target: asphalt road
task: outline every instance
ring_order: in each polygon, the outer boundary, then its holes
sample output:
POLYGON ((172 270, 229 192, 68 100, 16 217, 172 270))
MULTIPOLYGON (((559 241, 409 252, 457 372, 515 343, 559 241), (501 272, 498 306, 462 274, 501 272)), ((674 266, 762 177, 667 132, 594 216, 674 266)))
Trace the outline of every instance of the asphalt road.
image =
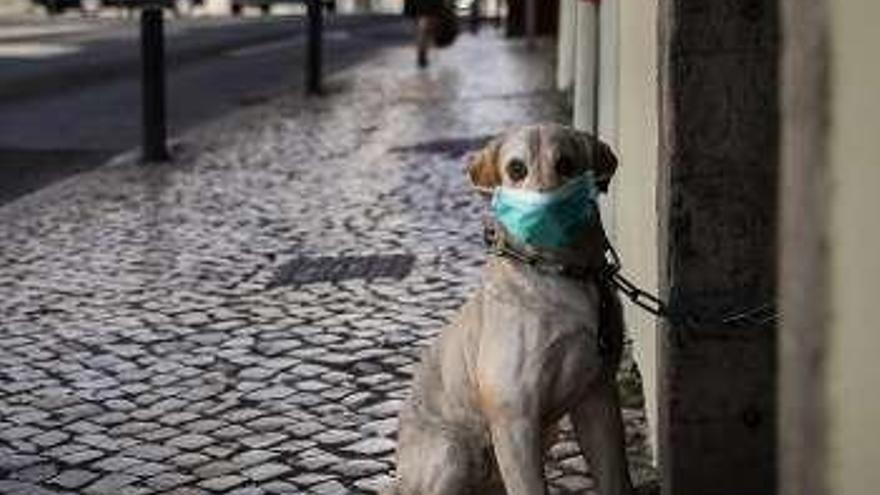
MULTIPOLYGON (((61 178, 101 164, 116 153, 138 146, 140 139, 140 72, 138 22, 113 20, 76 21, 0 25, 0 205, 61 178)), ((259 19, 192 19, 167 22, 167 35, 169 132, 170 136, 244 106, 264 102, 284 92, 303 90, 306 42, 304 19, 298 17, 259 19)), ((325 34, 326 73, 332 73, 368 56, 372 50, 411 39, 410 25, 400 18, 362 16, 329 18, 325 34)))

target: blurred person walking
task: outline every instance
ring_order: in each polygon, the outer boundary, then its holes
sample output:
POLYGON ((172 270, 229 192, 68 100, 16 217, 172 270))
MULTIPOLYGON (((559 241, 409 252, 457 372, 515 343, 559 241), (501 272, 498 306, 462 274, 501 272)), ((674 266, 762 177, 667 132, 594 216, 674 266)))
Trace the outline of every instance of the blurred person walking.
POLYGON ((429 49, 433 42, 437 27, 438 19, 443 13, 444 6, 444 0, 405 0, 404 5, 404 14, 408 17, 415 19, 417 27, 416 37, 417 53, 417 63, 420 68, 424 68, 428 66, 429 62, 429 49))
POLYGON ((469 7, 469 24, 470 30, 472 34, 477 34, 479 31, 481 20, 481 4, 480 0, 472 0, 472 1, 469 7))

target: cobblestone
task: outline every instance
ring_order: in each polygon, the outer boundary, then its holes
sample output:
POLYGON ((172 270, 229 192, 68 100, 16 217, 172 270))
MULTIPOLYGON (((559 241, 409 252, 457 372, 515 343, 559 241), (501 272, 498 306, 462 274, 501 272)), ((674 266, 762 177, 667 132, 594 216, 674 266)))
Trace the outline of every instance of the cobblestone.
MULTIPOLYGON (((465 35, 426 72, 413 67, 411 47, 387 49, 331 81, 339 90, 322 99, 306 100, 290 94, 183 135, 171 165, 140 166, 128 156, 0 207, 0 493, 67 495, 343 494, 375 492, 389 480, 399 408, 420 351, 476 285, 483 258, 480 223, 485 205, 470 189, 462 172, 462 150, 426 151, 455 140, 475 143, 510 126, 558 118, 549 47, 535 51, 488 34, 476 39, 465 35), (354 259, 375 254, 415 260, 405 278, 354 279, 268 287, 283 266, 296 258, 354 259)), ((555 494, 590 485, 587 468, 577 457, 570 429, 563 428, 548 463, 555 494)), ((648 472, 643 413, 634 406, 625 415, 636 477, 648 472)))
POLYGON ((345 448, 344 450, 365 456, 373 456, 391 452, 394 449, 395 443, 388 438, 376 438, 366 439, 345 448))
POLYGON ((117 494, 129 487, 139 479, 133 476, 124 474, 113 473, 102 477, 84 489, 83 492, 87 495, 110 495, 117 494))
POLYGON ((96 478, 100 474, 80 469, 72 469, 63 472, 50 481, 55 484, 63 488, 74 489, 82 487, 96 478))
POLYGON ((43 463, 41 464, 37 464, 15 472, 11 477, 19 481, 34 483, 38 483, 46 480, 54 476, 58 472, 58 468, 56 465, 48 463, 43 463))
POLYGON ((200 483, 200 486, 212 491, 223 492, 236 487, 240 485, 248 479, 239 475, 226 475, 228 476, 223 476, 211 478, 200 483))
POLYGON ((319 495, 345 495, 349 490, 337 480, 330 480, 310 487, 310 492, 319 495))
POLYGON ((268 463, 264 464, 260 464, 245 471, 244 475, 254 481, 259 482, 277 478, 279 476, 290 471, 291 467, 285 464, 277 463, 268 463))

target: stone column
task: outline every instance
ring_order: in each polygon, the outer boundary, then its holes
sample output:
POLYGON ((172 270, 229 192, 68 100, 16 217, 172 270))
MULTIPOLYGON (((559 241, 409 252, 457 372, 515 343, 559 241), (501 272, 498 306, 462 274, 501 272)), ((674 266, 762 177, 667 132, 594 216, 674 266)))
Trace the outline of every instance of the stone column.
POLYGON ((557 87, 559 90, 566 91, 570 89, 574 83, 576 23, 576 0, 560 0, 557 73, 557 87))
POLYGON ((598 3, 578 1, 576 8, 576 34, 575 75, 574 114, 573 120, 575 128, 591 131, 596 130, 597 120, 598 74, 597 70, 599 50, 597 45, 599 41, 598 32, 598 3))
POLYGON ((825 471, 827 455, 825 389, 828 311, 827 262, 828 229, 823 220, 828 216, 826 200, 829 182, 826 173, 828 157, 826 140, 828 118, 826 1, 820 0, 804 3, 797 0, 783 0, 784 28, 788 48, 781 59, 782 79, 782 177, 780 273, 780 303, 785 317, 780 331, 779 400, 780 495, 823 495, 829 493, 825 471))
MULTIPOLYGON (((776 301, 776 223, 779 126, 778 105, 778 17, 776 0, 662 0, 660 4, 661 74, 660 168, 659 172, 661 291, 676 306, 708 317, 776 301)), ((661 332, 660 463, 664 494, 758 495, 776 492, 776 331, 772 326, 731 327, 705 322, 689 328, 679 324, 667 324, 661 332)))

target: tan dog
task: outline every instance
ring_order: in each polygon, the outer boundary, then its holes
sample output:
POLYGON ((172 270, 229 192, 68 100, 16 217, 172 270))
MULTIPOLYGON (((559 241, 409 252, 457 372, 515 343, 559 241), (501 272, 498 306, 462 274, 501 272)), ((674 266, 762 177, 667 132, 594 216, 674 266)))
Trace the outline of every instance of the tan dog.
MULTIPOLYGON (((602 495, 624 495, 632 492, 625 455, 622 421, 615 380, 622 344, 622 317, 618 299, 598 277, 574 278, 538 269, 505 257, 489 257, 480 287, 424 355, 413 384, 411 396, 400 415, 396 482, 390 492, 399 495, 481 495, 506 492, 511 495, 538 495, 547 493, 543 476, 544 452, 556 424, 566 413, 572 421, 582 451, 586 455, 602 495)), ((603 191, 616 168, 616 159, 607 146, 586 134, 554 124, 522 128, 498 137, 470 161, 469 173, 474 186, 487 191, 500 185, 548 192, 590 168, 603 191)), ((604 234, 598 219, 583 231, 574 247, 563 250, 536 249, 532 246, 519 246, 523 251, 594 275, 603 262, 604 234)))

